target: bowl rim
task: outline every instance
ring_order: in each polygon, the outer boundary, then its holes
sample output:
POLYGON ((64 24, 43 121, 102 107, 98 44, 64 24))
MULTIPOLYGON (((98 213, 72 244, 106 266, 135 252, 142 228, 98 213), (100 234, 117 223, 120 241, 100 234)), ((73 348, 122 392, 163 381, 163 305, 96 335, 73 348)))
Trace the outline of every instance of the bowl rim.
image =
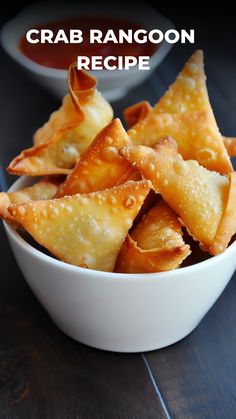
MULTIPOLYGON (((52 256, 48 255, 37 249, 26 241, 10 224, 3 220, 3 223, 6 233, 22 248, 33 256, 38 258, 45 262, 60 268, 80 274, 85 274, 87 273, 96 277, 101 277, 126 280, 143 280, 145 275, 145 281, 148 279, 157 280, 164 279, 167 277, 179 276, 183 273, 190 273, 205 266, 209 266, 222 259, 228 255, 229 253, 236 252, 236 240, 222 253, 214 256, 206 260, 185 267, 181 267, 176 269, 162 272, 148 273, 124 273, 100 271, 81 267, 74 265, 68 263, 55 258, 52 256)), ((22 176, 14 182, 7 191, 9 192, 15 190, 18 184, 23 184, 21 187, 27 182, 36 180, 36 178, 31 178, 26 176, 22 176)))
MULTIPOLYGON (((37 7, 41 6, 42 2, 36 2, 23 8, 17 15, 5 22, 0 31, 0 41, 5 51, 14 60, 19 64, 31 71, 39 75, 52 77, 60 80, 66 78, 68 71, 65 69, 59 69, 45 66, 38 63, 24 55, 18 47, 19 45, 19 36, 17 36, 13 46, 12 47, 9 35, 11 30, 19 25, 23 26, 26 19, 30 11, 37 11, 37 7)), ((138 1, 139 4, 144 5, 149 15, 147 18, 148 23, 149 16, 155 14, 156 17, 161 30, 175 29, 175 26, 170 19, 164 16, 150 5, 138 1)), ((162 41, 158 48, 150 57, 150 73, 155 67, 155 61, 160 55, 160 62, 164 59, 173 46, 174 44, 162 41)), ((127 75, 127 70, 122 70, 115 70, 111 71, 103 70, 90 71, 92 75, 102 78, 108 75, 111 80, 122 75, 127 75)), ((139 72, 137 65, 129 70, 129 74, 133 76, 135 74, 139 72)), ((67 17, 70 18, 70 11, 67 17)), ((90 14, 90 9, 86 13, 90 14)), ((49 21, 54 19, 49 17, 49 21)), ((58 20, 56 16, 54 20, 58 20)), ((126 18, 125 13, 123 18, 126 18)), ((47 24, 47 17, 45 22, 47 24)))

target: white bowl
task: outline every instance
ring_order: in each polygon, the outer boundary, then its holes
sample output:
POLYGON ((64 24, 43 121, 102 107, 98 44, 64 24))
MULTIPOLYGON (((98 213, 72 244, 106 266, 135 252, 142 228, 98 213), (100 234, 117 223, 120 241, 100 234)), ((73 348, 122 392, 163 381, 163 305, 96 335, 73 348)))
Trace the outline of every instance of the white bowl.
MULTIPOLYGON (((123 7, 118 3, 101 4, 101 2, 96 2, 91 5, 91 2, 80 2, 78 7, 78 3, 68 3, 63 7, 55 7, 55 3, 45 2, 38 2, 29 6, 22 11, 15 17, 4 25, 1 32, 1 40, 3 47, 8 54, 18 63, 37 81, 61 99, 67 91, 67 71, 58 69, 49 68, 38 64, 26 57, 19 49, 19 41, 27 29, 32 28, 37 24, 44 23, 73 16, 108 16, 125 19, 139 24, 149 29, 157 28, 163 31, 174 28, 174 24, 166 18, 159 14, 156 10, 144 3, 135 3, 135 11, 129 6, 123 7)), ((150 70, 139 70, 135 67, 129 70, 119 70, 109 71, 105 70, 90 72, 99 79, 99 89, 108 100, 117 100, 126 94, 128 90, 143 82, 163 60, 173 45, 164 41, 150 59, 150 70)))
MULTIPOLYGON (((223 253, 200 263, 168 272, 152 274, 121 274, 96 271, 73 266, 55 259, 37 250, 29 244, 12 228, 4 222, 5 229, 14 254, 21 270, 27 282, 52 319, 59 328, 68 335, 78 341, 96 348, 121 352, 137 352, 158 349, 173 344, 192 332, 218 298, 231 278, 236 266, 236 247, 235 242, 223 253)), ((32 179, 22 177, 14 183, 10 190, 15 190, 32 183, 32 179)))

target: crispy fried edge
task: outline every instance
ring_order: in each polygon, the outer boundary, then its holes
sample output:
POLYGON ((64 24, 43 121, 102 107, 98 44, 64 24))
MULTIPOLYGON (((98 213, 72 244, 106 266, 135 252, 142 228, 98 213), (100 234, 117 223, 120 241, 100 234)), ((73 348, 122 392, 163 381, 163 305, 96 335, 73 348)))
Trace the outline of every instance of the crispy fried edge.
POLYGON ((214 239, 208 251, 212 255, 216 255, 223 252, 226 249, 231 238, 236 231, 236 172, 232 172, 228 176, 230 183, 229 190, 228 199, 225 210, 220 222, 214 239))
POLYGON ((139 247, 137 243, 132 238, 129 234, 128 234, 119 254, 118 257, 115 269, 116 272, 131 273, 147 273, 160 272, 169 270, 177 268, 186 257, 191 253, 190 246, 186 244, 176 247, 170 250, 164 249, 166 250, 153 249, 145 250, 139 247), (150 261, 154 264, 155 263, 155 259, 159 260, 157 264, 160 264, 161 259, 164 263, 168 259, 167 266, 176 259, 176 263, 173 263, 173 266, 167 268, 163 267, 162 269, 155 267, 149 269, 150 261), (144 265, 142 266, 146 267, 142 270, 125 269, 123 265, 125 259, 127 262, 125 266, 128 267, 130 259, 131 261, 138 260, 138 266, 144 265))

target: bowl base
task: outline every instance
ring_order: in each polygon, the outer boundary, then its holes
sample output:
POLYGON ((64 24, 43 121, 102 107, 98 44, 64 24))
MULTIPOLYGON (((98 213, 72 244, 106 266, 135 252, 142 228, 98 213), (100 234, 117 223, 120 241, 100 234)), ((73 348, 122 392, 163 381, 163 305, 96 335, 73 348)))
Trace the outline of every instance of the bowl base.
POLYGON ((185 333, 168 340, 154 344, 140 344, 135 345, 131 344, 126 344, 119 347, 114 346, 109 344, 92 344, 82 339, 76 337, 71 333, 66 330, 53 319, 49 314, 50 317, 53 322, 58 328, 61 331, 67 336, 77 342, 84 345, 92 348, 109 352, 120 353, 144 353, 154 351, 168 347, 179 342, 185 338, 193 332, 197 328, 200 323, 202 319, 192 328, 185 333))

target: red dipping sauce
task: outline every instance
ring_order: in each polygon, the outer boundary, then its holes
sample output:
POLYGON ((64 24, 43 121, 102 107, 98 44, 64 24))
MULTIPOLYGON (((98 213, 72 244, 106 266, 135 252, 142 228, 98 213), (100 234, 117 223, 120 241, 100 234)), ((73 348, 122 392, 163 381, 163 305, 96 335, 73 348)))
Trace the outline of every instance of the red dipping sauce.
POLYGON ((111 55, 116 57, 121 56, 132 56, 136 57, 143 56, 151 56, 159 46, 148 41, 144 44, 140 44, 135 42, 129 44, 126 40, 121 44, 109 41, 105 44, 94 43, 90 45, 89 38, 89 33, 90 29, 98 29, 102 31, 104 36, 109 29, 113 30, 115 35, 119 39, 118 35, 119 29, 127 30, 130 29, 134 31, 145 28, 141 27, 135 23, 119 19, 104 17, 78 17, 57 21, 50 22, 34 26, 34 29, 48 29, 52 30, 55 37, 59 29, 63 29, 69 39, 70 29, 80 29, 83 33, 83 43, 68 44, 63 42, 55 43, 39 43, 33 44, 27 41, 25 36, 20 39, 20 50, 26 57, 39 64, 47 67, 59 69, 67 69, 71 63, 77 60, 77 56, 86 56, 90 57, 98 54, 104 58, 111 55))

